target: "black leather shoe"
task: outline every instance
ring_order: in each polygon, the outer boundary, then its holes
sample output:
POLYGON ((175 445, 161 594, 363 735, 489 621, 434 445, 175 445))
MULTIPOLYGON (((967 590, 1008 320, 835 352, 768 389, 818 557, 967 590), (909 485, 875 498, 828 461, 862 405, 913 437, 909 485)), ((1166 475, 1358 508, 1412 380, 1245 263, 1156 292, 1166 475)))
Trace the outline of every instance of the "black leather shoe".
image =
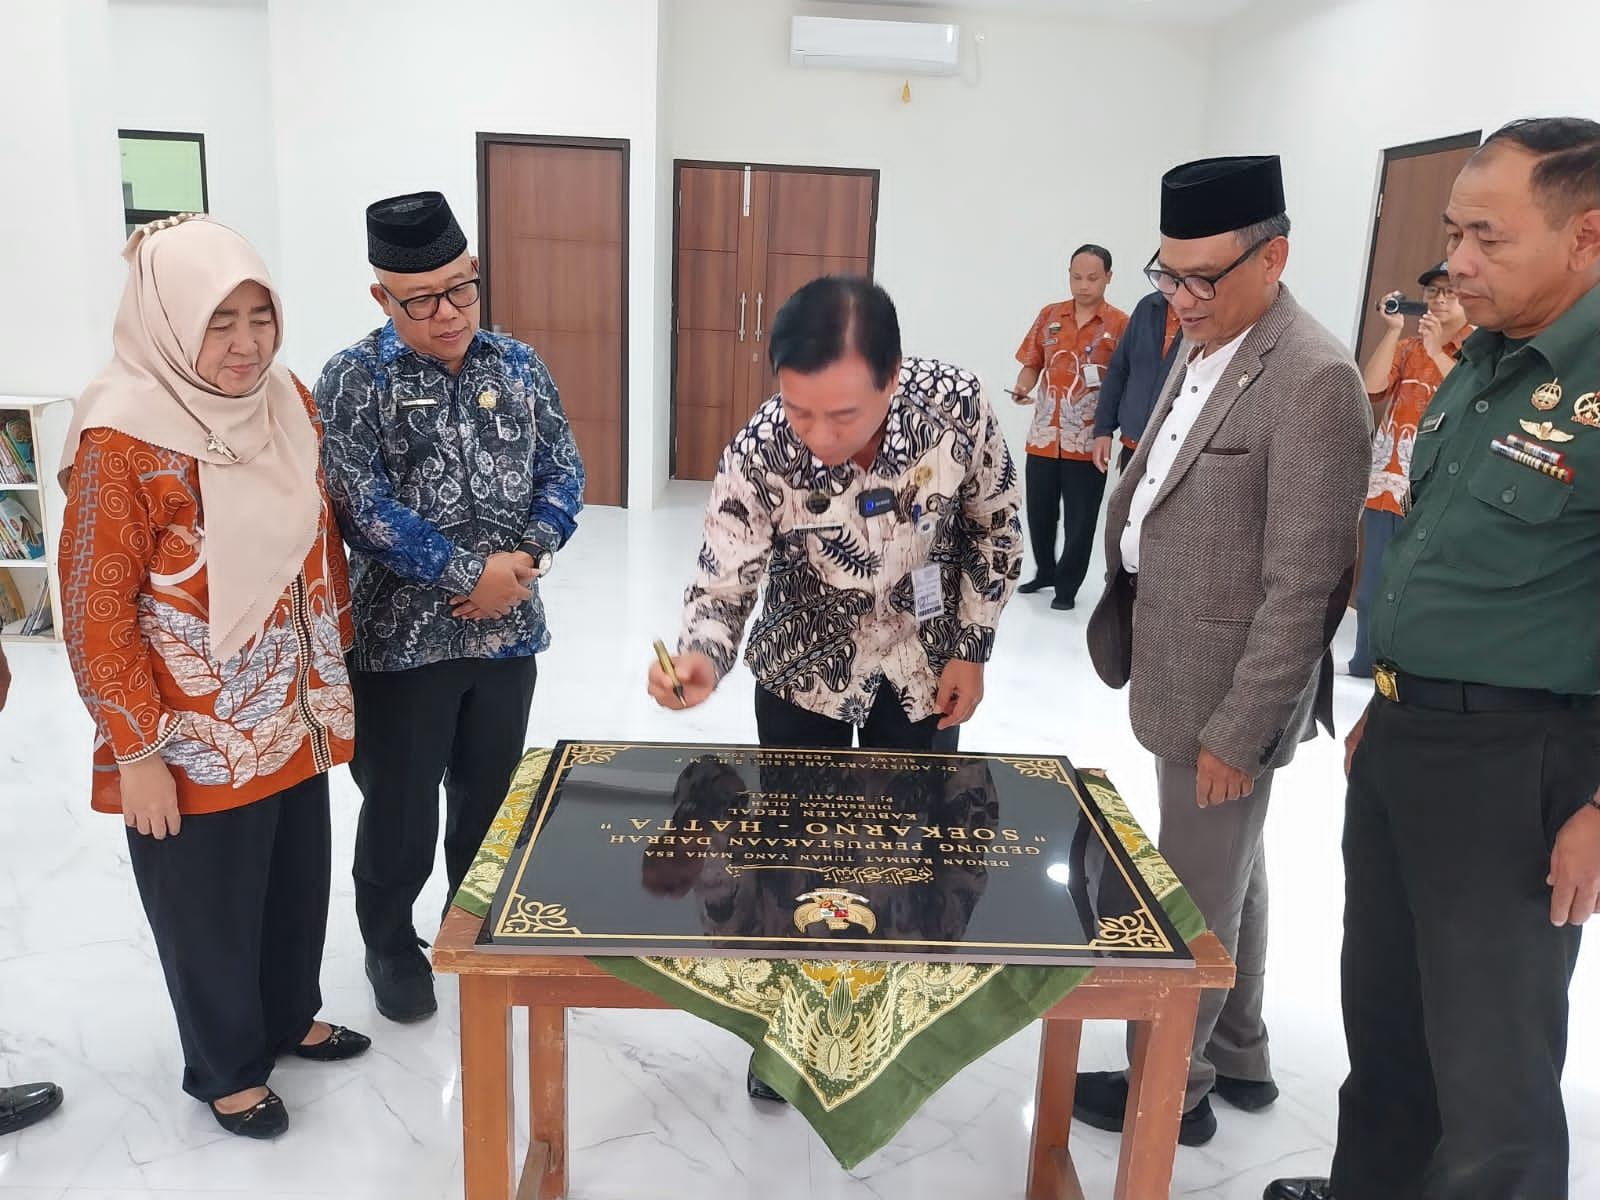
POLYGON ((1325 1178, 1312 1177, 1310 1178, 1290 1178, 1277 1180, 1268 1185, 1263 1194, 1263 1200, 1335 1200, 1329 1181, 1325 1178))
POLYGON ((1052 602, 1050 606, 1052 610, 1059 611, 1069 611, 1075 609, 1075 600, 1057 597, 1052 602))
POLYGON ((312 1044, 298 1044, 292 1051, 296 1056, 313 1061, 324 1062, 340 1061, 357 1057, 370 1048, 372 1040, 365 1035, 338 1025, 330 1025, 330 1035, 322 1041, 312 1044))
POLYGON ((1036 576, 1032 579, 1019 585, 1016 590, 1018 594, 1034 594, 1053 586, 1053 580, 1043 576, 1036 576))
POLYGON ((753 1068, 748 1068, 747 1073, 747 1093, 751 1099, 772 1102, 779 1104, 787 1104, 785 1098, 778 1093, 754 1073, 753 1068))
POLYGON ((230 1134, 257 1140, 268 1140, 278 1137, 287 1130, 289 1123, 287 1111, 280 1098, 269 1089, 266 1098, 250 1108, 238 1113, 224 1113, 218 1110, 214 1104, 209 1106, 219 1125, 230 1134))
POLYGON ((437 1007, 430 964, 418 946, 396 955, 380 955, 368 950, 365 960, 366 973, 373 989, 376 1006, 383 1016, 393 1021, 405 1023, 420 1020, 434 1014, 437 1007))
POLYGON ((1279 1089, 1273 1081, 1252 1081, 1218 1074, 1214 1086, 1215 1094, 1234 1107, 1249 1112, 1258 1112, 1270 1107, 1279 1097, 1279 1089))
POLYGON ((46 1082, 0 1087, 0 1135, 19 1131, 37 1122, 56 1110, 62 1102, 64 1093, 57 1084, 46 1082))
MULTIPOLYGON (((1090 1072, 1077 1074, 1073 1111, 1074 1118, 1094 1128, 1117 1133, 1122 1132, 1128 1095, 1128 1082, 1124 1072, 1090 1072)), ((1178 1141, 1183 1146, 1201 1146, 1209 1142, 1216 1133, 1217 1123, 1207 1096, 1181 1118, 1178 1141)))

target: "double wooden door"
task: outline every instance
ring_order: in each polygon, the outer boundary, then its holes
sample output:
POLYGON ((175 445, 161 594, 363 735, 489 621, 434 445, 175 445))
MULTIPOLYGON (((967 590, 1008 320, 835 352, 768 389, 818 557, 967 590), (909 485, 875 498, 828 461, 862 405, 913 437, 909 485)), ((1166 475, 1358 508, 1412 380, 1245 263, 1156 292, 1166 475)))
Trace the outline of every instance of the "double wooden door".
POLYGON ((514 135, 479 134, 481 264, 487 318, 497 328, 533 346, 554 376, 586 472, 586 504, 626 505, 626 411, 628 142, 602 139, 551 139, 514 135))
POLYGON ((825 274, 872 274, 878 172, 769 167, 681 162, 677 164, 676 259, 674 281, 673 477, 710 480, 723 448, 761 403, 778 390, 767 359, 767 335, 775 311, 805 282, 825 274))

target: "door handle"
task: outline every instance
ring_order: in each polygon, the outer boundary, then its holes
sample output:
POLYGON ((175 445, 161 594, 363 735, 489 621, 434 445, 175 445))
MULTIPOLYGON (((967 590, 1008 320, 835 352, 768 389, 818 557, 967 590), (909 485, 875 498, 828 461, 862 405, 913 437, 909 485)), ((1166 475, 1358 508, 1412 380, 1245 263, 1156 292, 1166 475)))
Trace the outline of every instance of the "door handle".
POLYGON ((738 302, 739 306, 738 339, 742 344, 745 338, 745 326, 746 294, 741 291, 738 302))
POLYGON ((754 341, 760 342, 763 332, 763 294, 758 292, 757 299, 757 303, 756 326, 754 334, 754 341))

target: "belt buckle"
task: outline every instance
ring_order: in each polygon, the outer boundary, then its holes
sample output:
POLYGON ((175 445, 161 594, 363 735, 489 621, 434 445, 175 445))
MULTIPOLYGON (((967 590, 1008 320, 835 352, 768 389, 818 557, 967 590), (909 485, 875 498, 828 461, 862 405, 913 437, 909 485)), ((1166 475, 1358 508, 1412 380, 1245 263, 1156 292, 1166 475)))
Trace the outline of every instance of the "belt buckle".
POLYGON ((1374 664, 1374 678, 1377 690, 1385 699, 1391 702, 1398 703, 1398 677, 1396 671, 1392 668, 1382 664, 1374 664))

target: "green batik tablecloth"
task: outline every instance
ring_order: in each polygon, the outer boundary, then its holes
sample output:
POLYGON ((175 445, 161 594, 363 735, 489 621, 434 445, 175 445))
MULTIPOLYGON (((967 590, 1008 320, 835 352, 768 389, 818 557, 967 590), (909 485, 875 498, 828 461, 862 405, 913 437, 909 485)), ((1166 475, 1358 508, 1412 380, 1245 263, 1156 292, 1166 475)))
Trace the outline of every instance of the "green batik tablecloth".
MULTIPOLYGON (((738 1035, 754 1049, 754 1070, 806 1118, 843 1167, 850 1168, 887 1143, 924 1101, 954 1074, 1045 1013, 1086 976, 1089 969, 1016 965, 699 957, 593 958, 607 972, 738 1035)), ((550 760, 550 749, 533 749, 520 762, 507 797, 454 900, 456 906, 484 918, 550 760)), ((1129 854, 1185 940, 1191 940, 1206 928, 1199 911, 1102 771, 1079 772, 1129 854)))

